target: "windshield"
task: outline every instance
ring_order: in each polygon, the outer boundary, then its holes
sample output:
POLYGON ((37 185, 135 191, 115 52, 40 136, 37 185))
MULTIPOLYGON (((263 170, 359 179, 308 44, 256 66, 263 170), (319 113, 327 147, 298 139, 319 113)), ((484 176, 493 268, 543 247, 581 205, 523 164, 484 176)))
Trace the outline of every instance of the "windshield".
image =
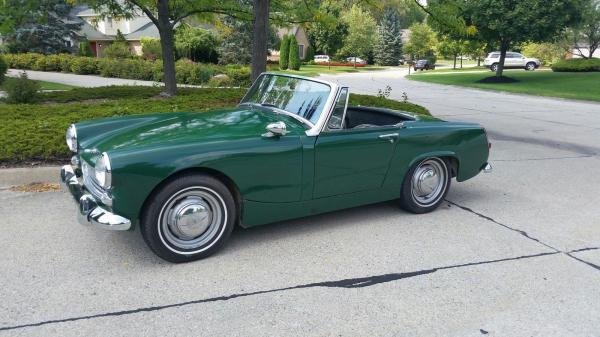
POLYGON ((258 104, 264 106, 273 107, 299 116, 315 124, 318 120, 323 110, 331 91, 330 85, 310 80, 274 74, 265 74, 260 76, 242 100, 241 104, 258 104))

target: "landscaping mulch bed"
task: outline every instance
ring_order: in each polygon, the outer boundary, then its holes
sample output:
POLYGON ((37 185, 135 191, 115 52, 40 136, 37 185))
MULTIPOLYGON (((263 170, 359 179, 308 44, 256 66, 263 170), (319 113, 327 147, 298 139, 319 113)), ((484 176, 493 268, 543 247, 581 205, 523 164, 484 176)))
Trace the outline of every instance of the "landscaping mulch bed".
POLYGON ((486 83, 490 84, 497 83, 515 83, 520 82, 519 80, 509 77, 503 76, 499 77, 495 76, 490 76, 492 77, 487 77, 477 81, 477 83, 486 83))

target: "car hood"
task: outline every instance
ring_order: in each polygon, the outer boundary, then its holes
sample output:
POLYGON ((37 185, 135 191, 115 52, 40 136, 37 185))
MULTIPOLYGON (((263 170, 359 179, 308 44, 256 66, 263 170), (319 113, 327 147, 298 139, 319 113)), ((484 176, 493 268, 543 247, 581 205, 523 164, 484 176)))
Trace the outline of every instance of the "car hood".
POLYGON ((276 113, 269 108, 253 107, 237 107, 237 108, 214 110, 203 112, 162 113, 158 114, 120 117, 88 121, 76 124, 80 148, 85 153, 99 153, 107 151, 145 147, 149 147, 162 144, 223 141, 252 137, 258 137, 265 132, 265 128, 268 123, 284 120, 289 132, 301 132, 305 130, 304 126, 299 122, 291 117, 276 113))

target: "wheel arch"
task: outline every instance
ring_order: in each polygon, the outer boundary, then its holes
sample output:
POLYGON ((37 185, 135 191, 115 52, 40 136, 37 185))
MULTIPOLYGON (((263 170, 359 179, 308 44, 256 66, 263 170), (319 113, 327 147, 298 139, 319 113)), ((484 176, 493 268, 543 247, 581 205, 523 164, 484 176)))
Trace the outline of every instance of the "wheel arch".
POLYGON ((451 151, 437 151, 435 152, 430 152, 421 154, 417 156, 409 163, 408 167, 409 169, 419 162, 427 158, 436 157, 443 159, 448 163, 451 173, 451 178, 457 177, 460 164, 460 160, 458 156, 455 152, 451 151))
POLYGON ((236 206, 237 215, 236 226, 240 221, 243 208, 243 199, 236 183, 229 176, 218 170, 207 167, 190 167, 179 170, 172 173, 157 184, 146 197, 139 211, 138 219, 141 219, 142 214, 145 210, 148 203, 158 190, 175 179, 181 176, 195 174, 203 174, 211 176, 217 179, 224 184, 232 195, 236 206))

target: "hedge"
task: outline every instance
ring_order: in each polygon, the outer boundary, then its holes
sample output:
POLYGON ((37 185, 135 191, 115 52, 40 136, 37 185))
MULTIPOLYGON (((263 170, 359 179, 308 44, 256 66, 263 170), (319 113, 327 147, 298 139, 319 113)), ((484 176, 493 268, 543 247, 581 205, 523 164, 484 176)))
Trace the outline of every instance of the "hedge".
MULTIPOLYGON (((113 116, 173 111, 201 111, 213 108, 232 106, 237 104, 245 92, 245 89, 181 88, 177 96, 169 98, 158 98, 161 87, 119 86, 95 88, 79 88, 67 91, 42 93, 38 104, 26 104, 0 105, 0 145, 0 164, 19 165, 36 161, 65 161, 70 155, 65 145, 64 137, 65 131, 69 124, 84 120, 113 116)), ((429 114, 426 109, 417 105, 395 101, 380 97, 350 94, 350 104, 386 107, 416 113, 429 114)))
MULTIPOLYGON (((9 68, 43 71, 67 72, 79 74, 90 74, 103 76, 141 80, 162 81, 163 75, 162 60, 151 61, 140 58, 117 59, 76 56, 69 54, 46 55, 34 53, 25 53, 23 54, 9 54, 3 55, 9 68)), ((251 74, 249 67, 237 65, 220 65, 196 63, 186 59, 182 59, 176 62, 176 74, 178 83, 182 84, 197 85, 209 84, 210 79, 216 75, 222 74, 227 75, 228 80, 223 84, 234 86, 248 87, 251 82, 250 78, 251 74)))
POLYGON ((574 59, 562 60, 557 62, 550 67, 555 72, 596 72, 600 71, 600 59, 595 58, 591 59, 574 59))

